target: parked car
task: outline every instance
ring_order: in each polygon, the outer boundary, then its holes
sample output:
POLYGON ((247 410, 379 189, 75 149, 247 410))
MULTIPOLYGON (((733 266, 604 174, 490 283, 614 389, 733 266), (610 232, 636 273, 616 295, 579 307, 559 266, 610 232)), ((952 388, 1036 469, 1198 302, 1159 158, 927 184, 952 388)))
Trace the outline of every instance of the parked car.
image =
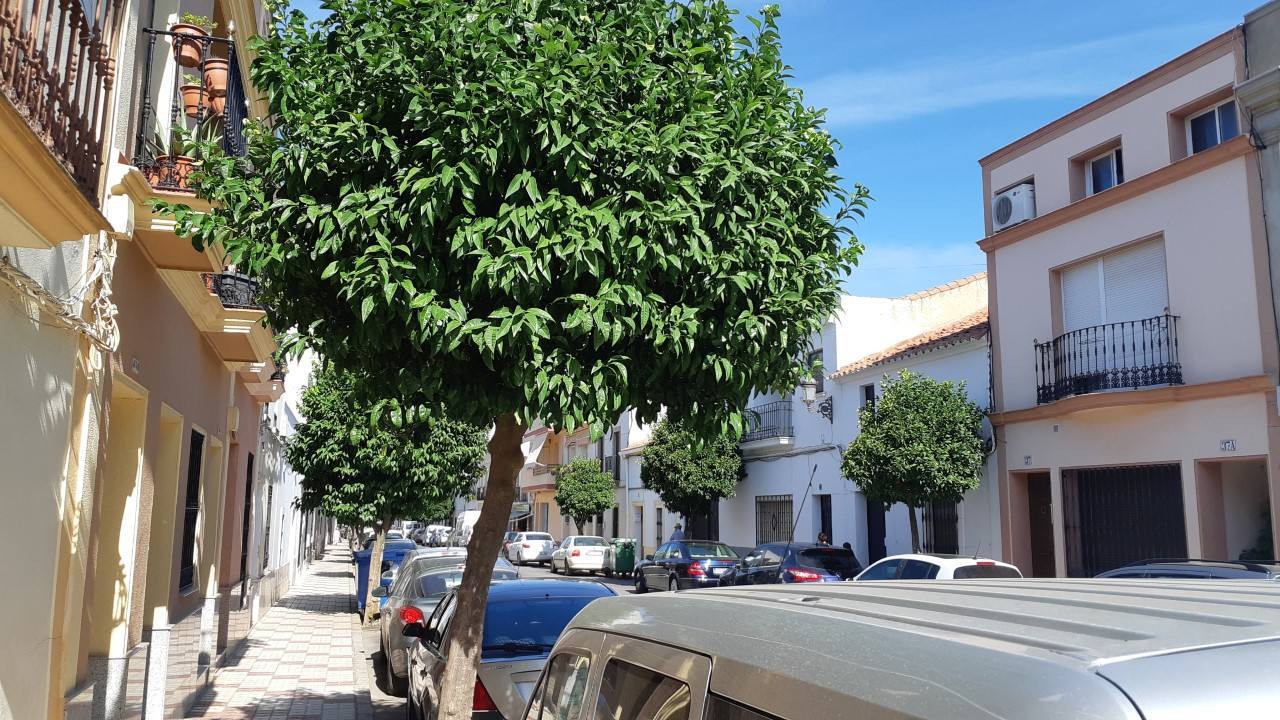
POLYGON ((734 567, 720 577, 719 586, 804 582, 836 582, 854 579, 863 569, 852 551, 844 548, 812 543, 768 543, 756 547, 734 567))
POLYGON ((448 533, 446 544, 457 546, 465 546, 469 541, 480 515, 480 510, 466 510, 458 514, 453 528, 448 533))
POLYGON ((508 545, 507 559, 517 565, 523 565, 533 562, 541 564, 549 564, 552 555, 557 545, 550 534, 539 532, 522 532, 508 545))
POLYGON ((553 552, 550 561, 550 569, 552 573, 563 571, 568 575, 583 572, 590 574, 604 570, 605 550, 609 545, 603 537, 576 535, 566 537, 553 552))
POLYGON ((1272 718, 1280 704, 1280 684, 1274 681, 1280 662, 1280 585, 1228 580, 1149 585, 1136 596, 1132 584, 1101 580, 979 580, 953 583, 779 584, 747 588, 724 588, 667 597, 624 596, 592 602, 569 623, 549 657, 524 719, 644 718, 674 720, 805 720, 817 718, 972 720, 996 718, 1158 720, 1193 717, 1272 718))
POLYGON ((651 590, 672 590, 689 589, 718 586, 720 576, 736 567, 740 556, 734 549, 724 543, 702 540, 682 540, 665 543, 654 553, 637 564, 634 575, 635 591, 640 594, 651 590))
POLYGON ((940 579, 998 579, 1021 578, 1021 573, 1016 566, 986 558, 966 556, 935 554, 903 554, 885 558, 871 565, 859 574, 854 580, 861 581, 940 579))
MULTIPOLYGON (((390 587, 375 588, 374 596, 387 598, 380 613, 380 646, 384 668, 393 695, 403 696, 407 689, 408 656, 407 651, 413 639, 402 634, 406 623, 424 623, 444 596, 461 582, 466 560, 466 549, 448 548, 446 552, 423 550, 406 557, 390 587)), ((499 557, 495 566, 492 581, 498 582, 518 579, 518 572, 509 562, 499 557)))
POLYGON ((1190 559, 1150 559, 1131 563, 1122 567, 1099 574, 1096 578, 1124 578, 1128 579, 1147 578, 1190 579, 1252 579, 1275 580, 1280 579, 1280 561, 1271 560, 1261 561, 1233 561, 1190 559))
MULTIPOLYGON (((597 599, 615 596, 614 592, 604 583, 546 579, 510 581, 493 585, 489 592, 483 628, 481 658, 473 694, 473 717, 514 720, 520 718, 548 655, 563 629, 578 612, 597 599)), ((402 632, 419 640, 410 644, 407 717, 416 719, 435 718, 437 710, 432 704, 443 678, 456 598, 454 591, 444 597, 424 624, 407 624, 402 632)))
POLYGON ((519 531, 509 531, 504 534, 501 545, 499 555, 505 558, 507 555, 508 546, 520 535, 519 531))
POLYGON ((452 529, 448 526, 442 525, 433 525, 428 527, 428 533, 426 539, 426 544, 431 547, 441 547, 446 545, 447 538, 452 529))

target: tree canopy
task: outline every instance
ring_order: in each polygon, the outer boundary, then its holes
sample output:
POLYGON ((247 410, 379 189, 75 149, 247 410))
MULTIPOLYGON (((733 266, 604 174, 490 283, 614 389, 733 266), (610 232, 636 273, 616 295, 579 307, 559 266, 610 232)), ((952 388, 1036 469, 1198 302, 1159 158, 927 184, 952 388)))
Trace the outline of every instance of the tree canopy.
POLYGON ((556 476, 556 487, 555 500, 562 514, 572 518, 580 534, 586 522, 609 509, 615 505, 615 485, 611 475, 602 471, 598 460, 580 457, 573 460, 567 465, 560 469, 556 476))
MULTIPOLYGON (((959 502, 965 493, 980 486, 986 454, 982 432, 983 411, 966 396, 964 383, 940 382, 920 374, 904 370, 895 378, 885 377, 882 397, 862 408, 860 415, 860 433, 843 453, 842 472, 871 500, 888 504, 901 503, 912 509, 937 501, 959 502)), ((920 548, 914 510, 909 515, 914 550, 920 548)))
POLYGON ((713 503, 732 496, 744 473, 737 436, 716 435, 708 439, 700 437, 683 424, 663 420, 654 427, 649 444, 644 448, 641 475, 643 486, 657 493, 667 508, 687 518, 708 514, 713 503))

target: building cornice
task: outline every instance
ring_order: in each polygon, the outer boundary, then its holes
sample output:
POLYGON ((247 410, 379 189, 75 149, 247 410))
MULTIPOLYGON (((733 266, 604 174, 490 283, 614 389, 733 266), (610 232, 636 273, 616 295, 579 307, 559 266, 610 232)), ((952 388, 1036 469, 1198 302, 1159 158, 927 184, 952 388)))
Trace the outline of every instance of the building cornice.
POLYGON ((1270 391, 1274 388, 1273 381, 1264 375, 1253 376, 1198 384, 1109 392, 1102 392, 1080 395, 1026 409, 996 413, 992 413, 989 417, 993 425, 998 426, 1053 418, 1087 410, 1216 398, 1270 391))
POLYGON ((1252 117, 1252 129, 1260 135, 1265 143, 1270 145, 1280 141, 1280 67, 1274 67, 1238 84, 1234 90, 1246 117, 1252 117))

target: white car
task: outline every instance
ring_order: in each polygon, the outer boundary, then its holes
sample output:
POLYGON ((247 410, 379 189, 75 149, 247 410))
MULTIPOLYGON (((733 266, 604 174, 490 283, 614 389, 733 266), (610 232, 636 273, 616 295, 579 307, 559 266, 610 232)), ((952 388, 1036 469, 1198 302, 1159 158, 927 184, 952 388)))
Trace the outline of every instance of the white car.
POLYGON ((522 532, 507 545, 507 559, 515 565, 522 565, 533 562, 545 564, 550 562, 552 554, 556 547, 556 543, 550 534, 541 532, 522 532))
POLYGON ((605 551, 609 544, 603 537, 578 535, 566 537, 551 555, 550 569, 553 574, 562 570, 568 575, 584 572, 589 574, 604 570, 605 551))
POLYGON ((1002 579, 1023 577, 1018 568, 1012 565, 991 559, 973 556, 915 554, 902 554, 885 558, 871 565, 856 577, 853 581, 943 579, 1002 579))

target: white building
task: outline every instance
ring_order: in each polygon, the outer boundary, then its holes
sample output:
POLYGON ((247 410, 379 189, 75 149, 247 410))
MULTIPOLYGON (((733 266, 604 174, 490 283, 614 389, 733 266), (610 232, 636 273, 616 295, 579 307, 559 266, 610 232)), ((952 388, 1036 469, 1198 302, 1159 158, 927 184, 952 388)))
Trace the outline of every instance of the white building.
MULTIPOLYGON (((989 362, 986 315, 986 275, 980 274, 901 298, 845 297, 838 312, 814 341, 815 349, 808 361, 822 364, 817 397, 811 408, 805 406, 798 391, 785 396, 761 395, 752 405, 752 426, 742 445, 747 476, 739 485, 735 496, 719 503, 717 539, 741 548, 778 540, 814 541, 819 532, 826 532, 834 544, 850 543, 859 559, 865 563, 890 554, 910 551, 908 520, 902 505, 887 510, 871 505, 840 472, 841 453, 858 434, 858 410, 878 394, 882 377, 907 369, 941 380, 964 381, 970 398, 982 408, 989 407, 989 362)), ((981 486, 956 507, 933 507, 922 512, 922 544, 937 552, 978 552, 998 556, 1000 548, 994 492, 990 471, 981 486)))

